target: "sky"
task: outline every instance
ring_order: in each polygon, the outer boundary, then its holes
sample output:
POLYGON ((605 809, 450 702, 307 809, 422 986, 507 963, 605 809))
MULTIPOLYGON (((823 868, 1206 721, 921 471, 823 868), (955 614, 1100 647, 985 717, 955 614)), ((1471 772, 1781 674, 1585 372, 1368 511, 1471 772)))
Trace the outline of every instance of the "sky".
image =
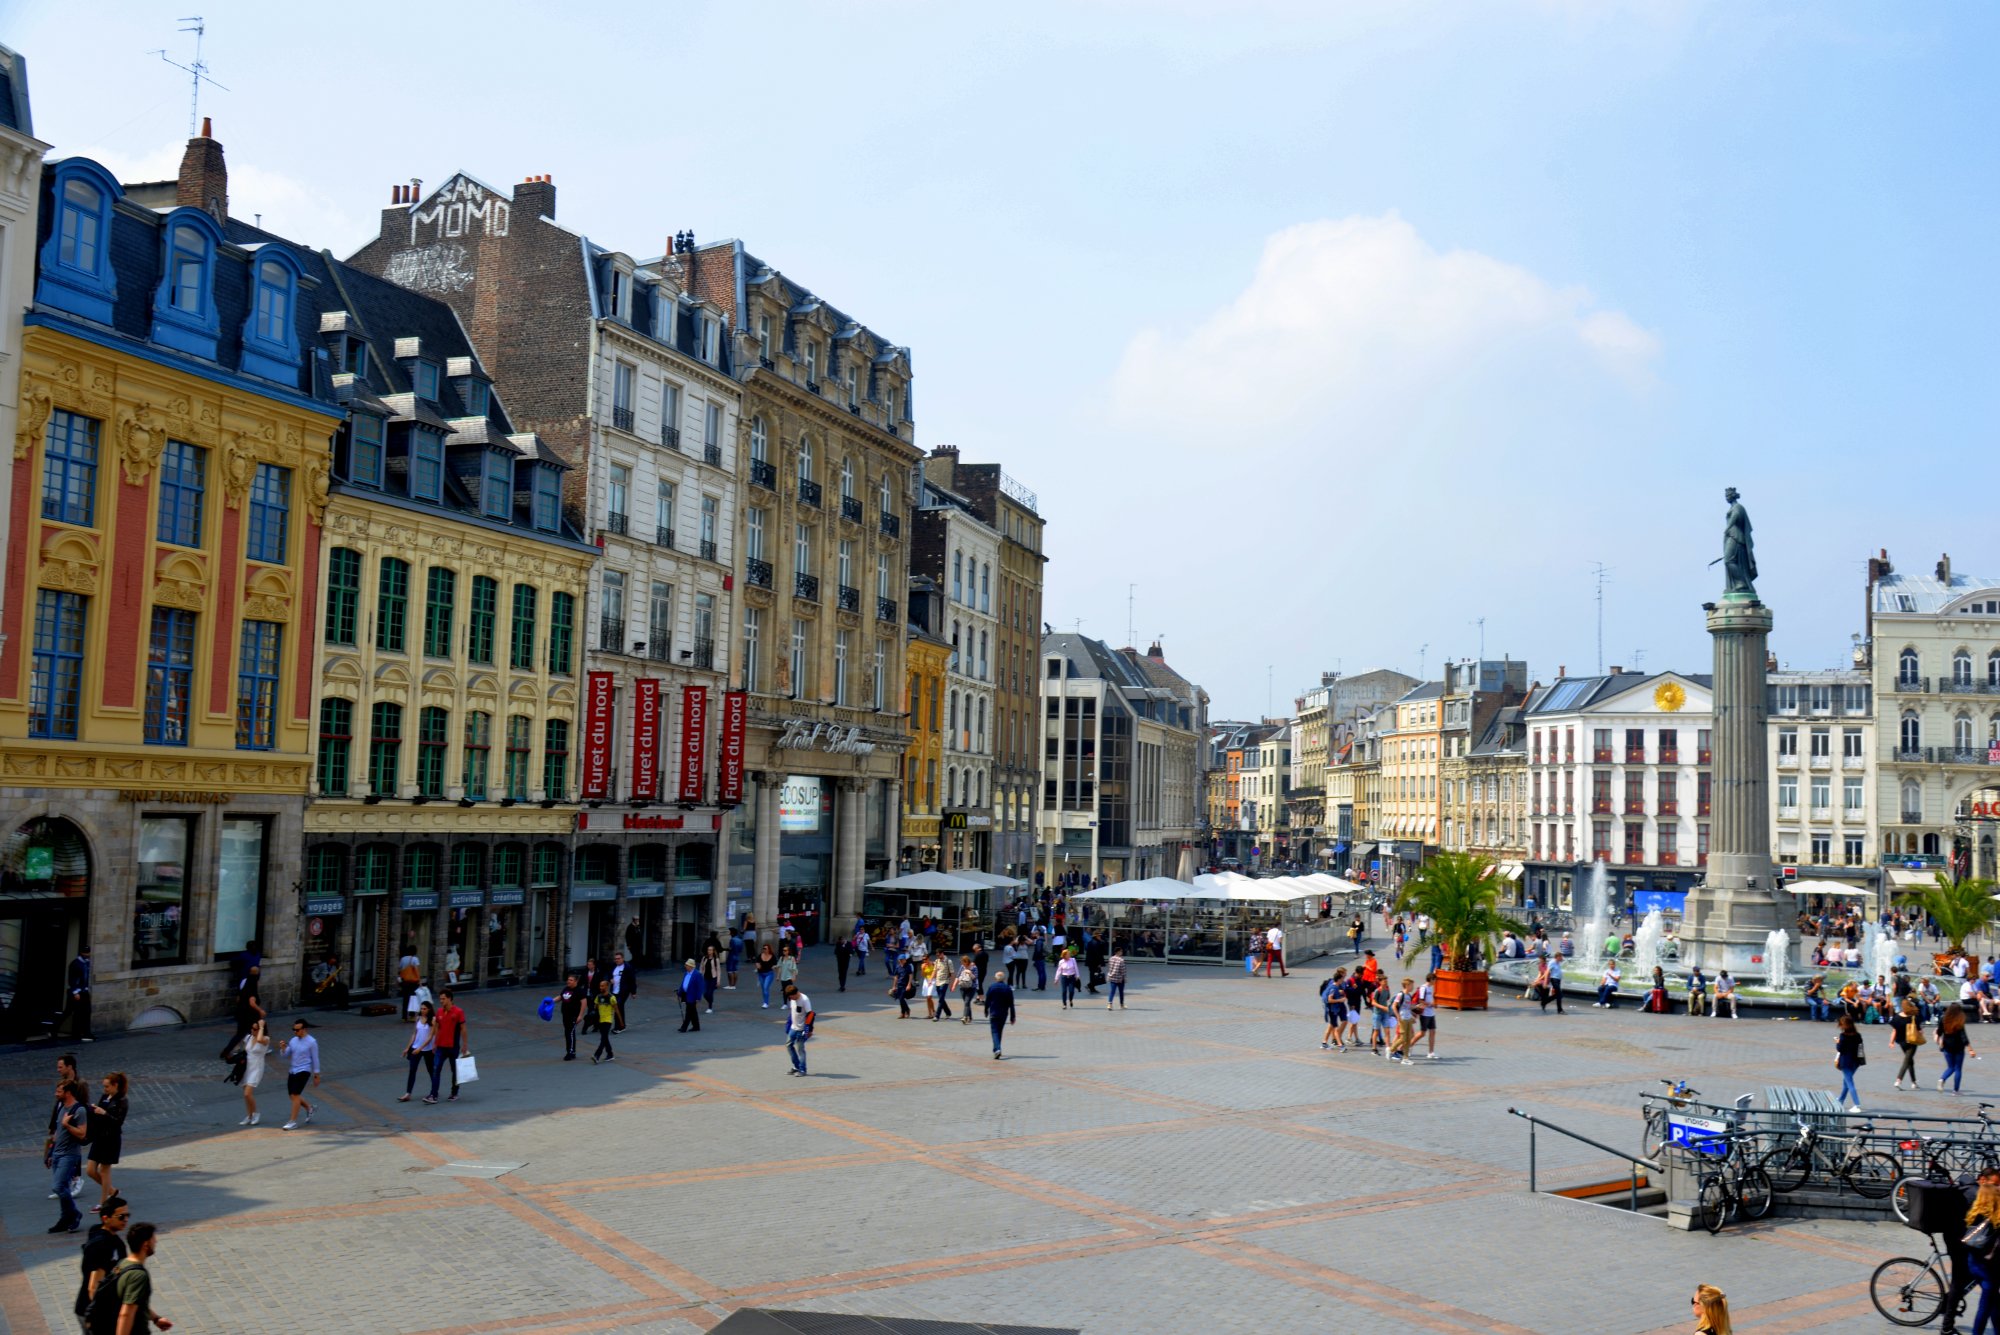
MULTIPOLYGON (((466 171, 497 186, 552 174, 561 222, 612 248, 650 256, 684 227, 704 242, 730 236, 913 354, 918 443, 1003 467, 1038 495, 1047 526, 1046 622, 1120 644, 1160 641, 1177 670, 1208 688, 1216 718, 1284 711, 1324 670, 1424 672, 1481 652, 1526 659, 1533 678, 1597 670, 1601 564, 1603 664, 1708 671, 1701 603, 1719 594, 1723 487, 1738 486, 1755 524, 1760 593, 1776 612, 1773 651, 1792 668, 1844 666, 1863 629, 1864 560, 1882 547, 1902 570, 2000 571, 2000 541, 1979 498, 2000 492, 1994 421, 2000 7, 1737 2, 1092 0, 988 6, 920 0, 796 4, 344 5, 335 24, 320 9, 205 0, 206 114, 229 155, 233 212, 343 256, 368 239, 393 184, 466 171)), ((0 0, 0 41, 27 55, 38 136, 135 180, 171 176, 188 131, 187 61, 180 9, 141 4, 0 0)))

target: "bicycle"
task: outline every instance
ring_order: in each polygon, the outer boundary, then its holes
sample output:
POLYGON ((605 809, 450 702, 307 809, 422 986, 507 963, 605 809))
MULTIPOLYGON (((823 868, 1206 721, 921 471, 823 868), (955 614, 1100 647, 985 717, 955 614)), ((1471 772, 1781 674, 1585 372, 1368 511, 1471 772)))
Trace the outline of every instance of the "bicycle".
POLYGON ((1807 1120, 1800 1118, 1798 1138, 1769 1152, 1760 1162, 1778 1192, 1789 1193, 1799 1190, 1816 1171, 1828 1173, 1866 1199, 1880 1199, 1890 1195, 1898 1178, 1904 1175, 1893 1157, 1885 1152, 1864 1149, 1861 1137, 1873 1131, 1873 1123, 1861 1123, 1853 1136, 1823 1136, 1807 1120), (1827 1155, 1818 1149, 1821 1141, 1845 1147, 1838 1161, 1826 1163, 1827 1155))
POLYGON ((1692 1088, 1684 1079, 1677 1081, 1662 1078, 1659 1083, 1667 1087, 1666 1104, 1655 1103, 1645 1108, 1642 1148, 1647 1158, 1656 1158, 1668 1144, 1669 1129, 1667 1123, 1671 1111, 1684 1110, 1701 1091, 1692 1088))
POLYGON ((1934 1234, 1929 1236, 1931 1251, 1929 1258, 1898 1257, 1883 1262, 1870 1277, 1870 1296, 1879 1313, 1893 1324, 1911 1327, 1924 1326, 1937 1319, 1944 1307, 1951 1288, 1949 1260, 1934 1234))
POLYGON ((1952 1183, 1967 1175, 1975 1175, 2000 1167, 2000 1147, 1994 1140, 1995 1126, 1990 1113, 1993 1105, 1982 1102, 1977 1105, 1976 1114, 1982 1126, 1975 1139, 1967 1141, 1943 1137, 1929 1138, 1923 1137, 1899 1142, 1899 1151, 1921 1153, 1925 1165, 1921 1171, 1904 1173, 1894 1184, 1891 1191, 1892 1208, 1899 1220, 1909 1223, 1909 1186, 1917 1182, 1952 1183))
POLYGON ((1771 1179, 1762 1167, 1748 1162, 1743 1139, 1730 1138, 1727 1156, 1718 1170, 1701 1176, 1697 1193, 1697 1218, 1711 1234, 1719 1233, 1731 1214, 1737 1214, 1745 1220, 1754 1221, 1764 1218, 1771 1210, 1774 1200, 1771 1179))

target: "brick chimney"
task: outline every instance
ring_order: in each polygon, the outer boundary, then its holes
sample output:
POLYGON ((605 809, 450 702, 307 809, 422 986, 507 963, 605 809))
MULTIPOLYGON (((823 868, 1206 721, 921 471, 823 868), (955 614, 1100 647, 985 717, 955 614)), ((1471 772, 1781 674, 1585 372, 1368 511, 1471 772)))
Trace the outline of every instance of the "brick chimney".
POLYGON ((529 177, 514 188, 512 210, 529 220, 539 217, 555 218, 556 214, 556 192, 551 175, 539 175, 529 177))
POLYGON ((201 208, 219 223, 228 220, 228 191, 227 172, 222 145, 212 137, 212 121, 205 117, 202 122, 201 133, 188 141, 177 177, 177 202, 180 206, 201 208))

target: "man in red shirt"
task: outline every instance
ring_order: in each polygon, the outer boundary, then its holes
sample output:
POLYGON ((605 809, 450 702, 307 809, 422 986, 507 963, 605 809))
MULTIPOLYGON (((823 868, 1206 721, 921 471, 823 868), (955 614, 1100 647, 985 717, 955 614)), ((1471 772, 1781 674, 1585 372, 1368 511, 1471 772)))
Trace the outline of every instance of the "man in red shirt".
POLYGON ((452 1074, 450 1100, 456 1100, 459 1095, 457 1059, 461 1055, 469 1055, 466 1013, 456 1004, 453 992, 447 988, 439 993, 439 1005, 435 1019, 435 1063, 432 1069, 432 1087, 424 1102, 437 1103, 441 1076, 446 1062, 450 1061, 452 1074))

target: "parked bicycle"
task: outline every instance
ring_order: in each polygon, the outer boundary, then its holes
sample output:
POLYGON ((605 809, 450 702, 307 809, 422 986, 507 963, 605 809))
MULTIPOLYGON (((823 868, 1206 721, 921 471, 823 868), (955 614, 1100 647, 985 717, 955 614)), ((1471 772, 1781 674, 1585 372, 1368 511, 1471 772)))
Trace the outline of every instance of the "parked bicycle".
POLYGON ((1904 1173, 1893 1185, 1890 1197, 1894 1212, 1905 1224, 1910 1221, 1910 1185, 1919 1182, 1953 1183, 2000 1166, 2000 1142, 1995 1139, 1996 1128, 1991 1113, 1993 1105, 1982 1102, 1977 1105, 1976 1112, 1982 1127, 1974 1139, 1922 1136, 1899 1142, 1899 1151, 1920 1154, 1923 1167, 1920 1171, 1904 1173))
POLYGON ((1748 1162, 1748 1142, 1742 1137, 1730 1137, 1726 1154, 1714 1169, 1701 1175, 1697 1195, 1697 1220, 1712 1234, 1718 1234, 1733 1214, 1751 1221, 1763 1219, 1772 1208, 1774 1199, 1771 1179, 1762 1166, 1748 1162))
POLYGON ((1685 1079, 1676 1080, 1662 1079, 1658 1082, 1667 1087, 1664 1103, 1652 1103, 1645 1107, 1642 1149, 1647 1157, 1656 1158, 1669 1142, 1668 1119, 1672 1111, 1684 1110, 1700 1092, 1689 1085, 1685 1079))
POLYGON ((1812 1176, 1830 1176, 1866 1199, 1880 1199, 1890 1195, 1903 1170, 1889 1153, 1866 1149, 1862 1137, 1874 1130, 1872 1123, 1861 1123, 1853 1136, 1823 1135, 1806 1119, 1800 1118, 1798 1137, 1766 1154, 1760 1163, 1778 1192, 1788 1193, 1800 1190, 1812 1176))

